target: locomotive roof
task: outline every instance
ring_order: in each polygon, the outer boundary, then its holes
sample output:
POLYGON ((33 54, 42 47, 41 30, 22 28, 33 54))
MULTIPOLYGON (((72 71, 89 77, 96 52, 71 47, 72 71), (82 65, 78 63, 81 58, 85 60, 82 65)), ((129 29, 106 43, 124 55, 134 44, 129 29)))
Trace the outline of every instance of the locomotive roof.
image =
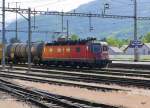
POLYGON ((107 42, 96 40, 95 40, 91 42, 95 44, 106 45, 107 46, 108 45, 107 42))
POLYGON ((47 43, 46 45, 77 45, 78 44, 83 45, 88 43, 89 42, 91 41, 87 40, 74 40, 76 41, 72 40, 67 40, 69 41, 55 41, 51 43, 47 43))
POLYGON ((79 40, 72 40, 58 41, 54 41, 50 43, 45 44, 48 46, 51 45, 84 45, 88 43, 95 43, 103 45, 109 45, 105 42, 102 42, 98 40, 95 39, 97 38, 87 38, 89 39, 79 40))
POLYGON ((107 47, 108 43, 106 42, 102 42, 101 40, 100 44, 102 45, 106 45, 107 47))

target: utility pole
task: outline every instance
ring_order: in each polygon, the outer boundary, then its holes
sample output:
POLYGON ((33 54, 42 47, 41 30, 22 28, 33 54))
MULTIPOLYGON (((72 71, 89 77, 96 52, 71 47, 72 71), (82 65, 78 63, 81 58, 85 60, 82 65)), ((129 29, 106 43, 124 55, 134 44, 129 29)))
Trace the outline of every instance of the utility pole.
POLYGON ((69 40, 69 21, 67 19, 67 40, 69 40))
MULTIPOLYGON (((89 30, 91 33, 93 29, 94 30, 93 26, 92 25, 92 19, 93 18, 89 17, 89 30)), ((90 12, 90 14, 91 14, 91 13, 90 12)))
POLYGON ((34 11, 34 27, 33 25, 34 29, 34 31, 36 27, 35 24, 35 8, 34 11))
MULTIPOLYGON (((134 41, 138 41, 137 32, 137 0, 134 0, 134 41)), ((135 45, 134 52, 134 60, 135 62, 139 61, 138 47, 136 46, 135 45)))
POLYGON ((31 67, 31 8, 29 8, 28 11, 28 71, 30 71, 31 67))
POLYGON ((63 33, 64 25, 64 14, 63 16, 64 12, 62 11, 61 21, 62 25, 61 23, 62 27, 62 31, 63 33))
POLYGON ((5 0, 3 0, 2 5, 2 69, 5 69, 5 0))
POLYGON ((17 11, 18 3, 21 3, 19 2, 13 2, 16 4, 16 40, 18 40, 18 21, 17 20, 18 20, 17 16, 18 12, 17 11))

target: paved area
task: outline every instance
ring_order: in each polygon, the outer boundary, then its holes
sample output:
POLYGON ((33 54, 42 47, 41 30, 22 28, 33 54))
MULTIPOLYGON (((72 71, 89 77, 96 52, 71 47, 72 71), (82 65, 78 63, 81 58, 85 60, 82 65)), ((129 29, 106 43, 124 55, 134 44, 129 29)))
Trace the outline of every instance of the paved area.
POLYGON ((139 62, 127 61, 112 61, 112 63, 116 63, 125 64, 141 64, 142 66, 142 64, 146 65, 150 65, 150 62, 139 62))
POLYGON ((20 80, 12 80, 15 82, 19 84, 25 85, 26 86, 30 88, 30 87, 34 87, 40 89, 48 91, 52 93, 61 95, 68 96, 76 98, 84 99, 90 101, 106 104, 111 105, 119 106, 123 106, 123 108, 149 108, 150 104, 150 90, 140 89, 134 88, 122 87, 115 85, 106 85, 110 87, 121 88, 129 91, 121 91, 117 92, 115 91, 109 92, 95 91, 82 88, 73 87, 63 86, 56 85, 52 85, 45 83, 38 83, 26 81, 20 80))
POLYGON ((4 92, 0 91, 0 108, 38 108, 28 103, 26 103, 15 98, 4 92))

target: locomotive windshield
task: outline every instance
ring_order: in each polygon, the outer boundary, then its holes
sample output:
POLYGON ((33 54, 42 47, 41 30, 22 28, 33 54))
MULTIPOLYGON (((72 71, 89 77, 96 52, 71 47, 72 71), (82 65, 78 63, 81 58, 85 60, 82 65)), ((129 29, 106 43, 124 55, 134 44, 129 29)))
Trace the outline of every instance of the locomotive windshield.
POLYGON ((103 46, 103 51, 108 51, 108 47, 107 46, 103 46))
POLYGON ((91 48, 92 52, 97 53, 101 51, 101 45, 99 44, 93 44, 92 46, 92 50, 91 48))

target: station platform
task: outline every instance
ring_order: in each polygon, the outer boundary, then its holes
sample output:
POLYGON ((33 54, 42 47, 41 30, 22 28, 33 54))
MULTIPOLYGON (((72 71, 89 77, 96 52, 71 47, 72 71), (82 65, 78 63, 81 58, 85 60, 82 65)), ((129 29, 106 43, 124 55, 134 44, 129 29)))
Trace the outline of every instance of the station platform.
POLYGON ((150 61, 148 62, 139 62, 127 61, 112 61, 113 64, 132 64, 137 65, 135 64, 140 65, 140 64, 143 65, 150 65, 150 61))
POLYGON ((135 69, 146 70, 150 70, 150 62, 140 62, 126 61, 112 61, 112 64, 109 65, 109 68, 120 68, 131 69, 135 69))

